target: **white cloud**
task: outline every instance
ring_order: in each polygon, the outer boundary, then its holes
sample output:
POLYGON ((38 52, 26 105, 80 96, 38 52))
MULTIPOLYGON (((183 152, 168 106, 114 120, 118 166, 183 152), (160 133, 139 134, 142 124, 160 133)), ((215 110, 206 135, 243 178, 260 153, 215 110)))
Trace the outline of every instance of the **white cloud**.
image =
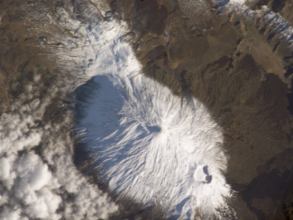
POLYGON ((21 218, 19 213, 21 212, 19 210, 15 210, 5 207, 2 212, 1 214, 0 212, 0 218, 4 220, 20 220, 21 218))

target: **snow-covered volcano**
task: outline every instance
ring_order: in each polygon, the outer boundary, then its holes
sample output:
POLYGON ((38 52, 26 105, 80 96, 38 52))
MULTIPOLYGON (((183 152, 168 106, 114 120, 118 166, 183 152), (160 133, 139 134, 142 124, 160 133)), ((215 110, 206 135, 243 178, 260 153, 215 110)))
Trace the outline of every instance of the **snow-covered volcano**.
POLYGON ((218 208, 225 206, 225 198, 231 196, 230 188, 226 183, 222 173, 226 168, 227 160, 222 148, 223 140, 221 129, 213 120, 204 105, 194 98, 182 97, 175 96, 168 88, 145 76, 141 73, 139 64, 135 59, 130 47, 122 43, 118 43, 113 47, 112 56, 107 56, 107 63, 112 65, 113 72, 97 75, 81 89, 77 95, 78 104, 76 106, 77 115, 76 128, 96 170, 99 182, 106 186, 113 195, 119 199, 129 198, 140 204, 162 208, 168 218, 176 218, 193 219, 197 212, 203 213, 207 216, 216 214, 218 208))

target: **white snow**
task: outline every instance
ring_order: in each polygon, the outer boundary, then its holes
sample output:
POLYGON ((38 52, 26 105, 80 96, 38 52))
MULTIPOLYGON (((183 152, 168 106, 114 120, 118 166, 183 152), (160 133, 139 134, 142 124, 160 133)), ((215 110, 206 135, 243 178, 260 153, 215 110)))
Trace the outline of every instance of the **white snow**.
MULTIPOLYGON (((194 98, 181 98, 172 94, 170 90, 142 74, 140 66, 133 53, 130 46, 122 42, 115 42, 108 53, 103 58, 103 62, 112 65, 107 67, 111 72, 99 74, 94 79, 96 85, 89 97, 79 104, 78 110, 84 114, 78 119, 77 126, 95 164, 100 181, 108 186, 110 191, 120 198, 126 197, 143 204, 159 204, 164 210, 169 218, 180 217, 191 220, 195 215, 196 210, 201 210, 207 217, 217 213, 217 209, 226 207, 226 198, 231 197, 231 192, 222 173, 226 168, 227 160, 222 148, 223 138, 221 128, 214 122, 205 106, 194 98)), ((96 66, 103 65, 97 61, 96 66)))

